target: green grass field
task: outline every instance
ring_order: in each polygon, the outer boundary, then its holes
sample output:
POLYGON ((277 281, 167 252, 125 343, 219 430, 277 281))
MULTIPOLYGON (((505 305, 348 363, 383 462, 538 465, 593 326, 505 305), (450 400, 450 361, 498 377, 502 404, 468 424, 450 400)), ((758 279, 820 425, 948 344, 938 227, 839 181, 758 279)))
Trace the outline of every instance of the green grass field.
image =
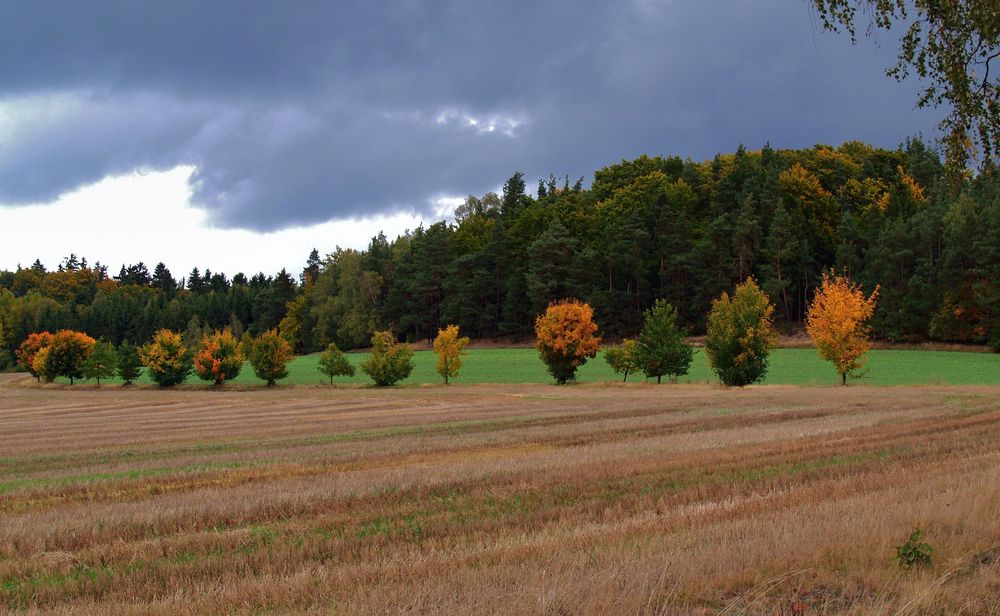
MULTIPOLYGON (((912 350, 874 350, 869 353, 868 372, 863 378, 849 380, 850 384, 880 385, 931 384, 1000 384, 1000 354, 912 350)), ((548 383, 551 379, 534 349, 528 348, 509 349, 476 349, 468 351, 459 377, 454 381, 460 383, 548 383)), ((778 349, 773 352, 766 384, 839 385, 839 380, 830 363, 821 360, 813 349, 778 349)), ((318 354, 297 357, 289 366, 290 376, 280 384, 307 385, 328 382, 317 370, 318 354)), ((439 383, 441 379, 434 370, 435 356, 432 351, 417 351, 415 355, 415 370, 403 384, 409 385, 439 383)), ((586 382, 621 381, 621 376, 613 373, 600 355, 580 368, 577 381, 586 382)), ((717 380, 708 365, 703 351, 698 349, 689 375, 680 380, 684 382, 713 382, 717 380)), ((244 385, 261 384, 248 364, 233 383, 244 385)), ((343 384, 364 384, 372 382, 359 370, 353 378, 339 377, 333 382, 343 384)), ((366 353, 347 353, 355 367, 366 357, 366 353)), ((640 375, 629 375, 629 383, 644 380, 640 375)), ((187 383, 204 383, 192 375, 187 383)), ((145 375, 137 382, 150 383, 145 375)))

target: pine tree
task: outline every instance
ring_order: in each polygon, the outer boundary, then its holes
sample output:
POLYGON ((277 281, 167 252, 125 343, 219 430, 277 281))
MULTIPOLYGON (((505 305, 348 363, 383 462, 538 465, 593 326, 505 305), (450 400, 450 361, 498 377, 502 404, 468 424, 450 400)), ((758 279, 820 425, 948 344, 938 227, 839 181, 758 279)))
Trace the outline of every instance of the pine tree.
POLYGON ((578 244, 558 218, 553 218, 547 228, 528 249, 528 263, 525 279, 527 295, 531 302, 531 312, 536 313, 543 312, 550 302, 575 295, 576 290, 573 284, 574 262, 578 244))
POLYGON ((736 248, 737 266, 737 275, 740 281, 755 274, 756 258, 760 249, 761 233, 759 220, 754 203, 753 196, 748 194, 743 199, 739 214, 736 220, 735 231, 733 239, 736 248))
POLYGON ((773 216, 764 252, 766 263, 762 270, 762 289, 780 305, 785 319, 789 321, 792 317, 791 291, 795 274, 795 265, 800 252, 800 242, 792 220, 783 204, 779 204, 773 216))
POLYGON ((313 247, 307 259, 305 268, 300 276, 300 281, 302 285, 307 285, 315 283, 320 271, 322 263, 317 249, 313 247))

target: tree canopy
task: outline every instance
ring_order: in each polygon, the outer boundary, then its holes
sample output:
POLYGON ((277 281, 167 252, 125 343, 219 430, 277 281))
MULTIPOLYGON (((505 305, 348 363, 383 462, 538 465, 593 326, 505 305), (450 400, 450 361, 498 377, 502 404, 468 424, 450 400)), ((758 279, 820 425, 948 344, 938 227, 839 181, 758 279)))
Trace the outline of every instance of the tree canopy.
POLYGON ((469 196, 453 222, 442 221, 390 238, 378 233, 364 249, 303 250, 303 272, 231 276, 202 267, 177 281, 158 261, 147 281, 141 264, 127 265, 115 279, 102 264, 72 254, 52 270, 39 263, 0 274, 0 369, 10 368, 22 343, 33 333, 70 329, 117 344, 127 340, 143 345, 161 328, 184 333, 187 347, 196 346, 205 334, 224 329, 256 336, 274 329, 300 353, 320 352, 332 343, 345 350, 367 346, 374 332, 389 330, 402 341, 430 340, 450 323, 472 338, 529 339, 537 315, 552 301, 571 295, 590 305, 602 333, 614 339, 638 336, 645 312, 660 298, 674 307, 678 325, 694 335, 704 334, 713 300, 749 276, 754 278, 775 306, 774 323, 781 327, 800 327, 825 270, 847 271, 868 295, 880 285, 880 301, 870 321, 873 337, 895 341, 931 340, 1000 345, 1000 182, 992 165, 952 186, 939 157, 920 140, 911 140, 890 151, 855 142, 797 150, 743 148, 702 161, 646 156, 613 164, 594 172, 592 186, 550 181, 535 195, 527 194, 524 176, 511 178, 503 195, 469 196))

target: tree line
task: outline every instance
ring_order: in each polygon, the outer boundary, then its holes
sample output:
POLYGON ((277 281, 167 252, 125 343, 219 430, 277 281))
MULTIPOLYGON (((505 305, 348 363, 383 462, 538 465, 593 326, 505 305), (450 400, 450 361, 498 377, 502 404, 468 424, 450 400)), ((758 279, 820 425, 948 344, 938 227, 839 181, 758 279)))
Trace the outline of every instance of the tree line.
MULTIPOLYGON (((183 384, 191 373, 218 386, 237 377, 248 360, 256 376, 270 387, 289 375, 288 365, 294 357, 290 343, 274 329, 255 337, 246 332, 239 341, 228 328, 204 335, 196 347, 188 348, 179 333, 164 329, 157 331, 152 340, 138 348, 124 342, 116 349, 109 343, 72 330, 33 332, 16 350, 17 363, 40 381, 51 383, 58 377, 68 378, 71 385, 78 378, 107 379, 117 375, 127 387, 140 375, 140 366, 145 366, 151 380, 162 388, 183 384)), ((737 286, 731 297, 726 291, 712 302, 704 348, 710 365, 725 385, 742 387, 765 379, 769 355, 778 342, 772 324, 774 305, 751 277, 737 286)), ((869 347, 870 328, 867 323, 874 311, 878 289, 866 298, 861 289, 846 276, 824 273, 821 286, 810 304, 806 329, 821 357, 833 363, 844 384, 864 366, 864 355, 869 347)), ((660 383, 663 375, 675 379, 688 373, 695 352, 672 306, 661 299, 643 314, 643 323, 637 339, 625 339, 621 345, 606 349, 605 360, 627 382, 629 372, 640 371, 660 383)), ((558 385, 574 380, 578 368, 597 355, 602 340, 590 306, 575 298, 552 302, 534 321, 537 351, 558 385)), ((378 387, 390 386, 409 377, 414 367, 412 347, 398 342, 391 331, 378 331, 372 336, 370 356, 359 365, 378 387)), ((432 347, 438 358, 435 367, 446 385, 459 374, 469 337, 459 336, 459 326, 451 324, 438 331, 432 347)), ((333 342, 319 358, 317 369, 332 381, 337 376, 354 376, 355 368, 333 342)))
POLYGON ((115 343, 147 340, 161 328, 179 332, 189 344, 211 331, 229 327, 237 338, 277 329, 297 353, 321 351, 333 343, 344 350, 369 345, 374 332, 388 330, 403 341, 430 340, 449 323, 474 338, 527 338, 533 334, 534 320, 554 300, 573 296, 588 304, 606 337, 633 337, 642 327, 643 315, 659 298, 674 307, 678 323, 692 334, 704 333, 713 299, 752 276, 775 307, 774 322, 780 328, 800 328, 823 273, 831 268, 848 275, 870 294, 880 284, 880 301, 871 319, 874 336, 895 341, 935 340, 1000 345, 1000 194, 995 167, 988 164, 958 183, 946 175, 940 157, 917 138, 892 151, 856 142, 798 150, 743 149, 700 162, 673 157, 642 156, 597 170, 590 185, 550 175, 530 191, 521 172, 508 178, 500 194, 470 195, 455 213, 454 219, 420 227, 391 240, 379 233, 364 250, 336 248, 324 257, 314 249, 300 274, 247 275, 194 270, 178 280, 161 262, 150 272, 143 263, 123 266, 116 276, 71 254, 52 272, 39 263, 0 274, 0 363, 13 364, 13 351, 32 331, 72 329, 115 343))

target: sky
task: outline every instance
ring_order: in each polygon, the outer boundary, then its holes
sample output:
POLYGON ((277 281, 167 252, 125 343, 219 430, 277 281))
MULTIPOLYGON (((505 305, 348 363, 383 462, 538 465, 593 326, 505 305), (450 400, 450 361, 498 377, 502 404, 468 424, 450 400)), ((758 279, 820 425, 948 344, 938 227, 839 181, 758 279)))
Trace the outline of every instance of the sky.
POLYGON ((390 237, 448 215, 464 195, 496 190, 514 171, 523 171, 530 187, 551 173, 589 182, 595 169, 642 154, 676 155, 701 161, 739 146, 793 148, 858 139, 890 149, 917 133, 933 138, 939 112, 913 109, 919 83, 898 83, 884 75, 896 55, 895 39, 889 34, 852 45, 848 37, 824 32, 805 0, 539 0, 534 2, 470 0, 297 1, 239 0, 148 2, 97 0, 92 2, 12 3, 0 21, 0 238, 0 270, 29 265, 37 258, 51 268, 70 252, 107 265, 114 274, 122 264, 164 262, 178 278, 195 266, 229 273, 300 271, 310 249, 363 248, 380 229, 390 237))

